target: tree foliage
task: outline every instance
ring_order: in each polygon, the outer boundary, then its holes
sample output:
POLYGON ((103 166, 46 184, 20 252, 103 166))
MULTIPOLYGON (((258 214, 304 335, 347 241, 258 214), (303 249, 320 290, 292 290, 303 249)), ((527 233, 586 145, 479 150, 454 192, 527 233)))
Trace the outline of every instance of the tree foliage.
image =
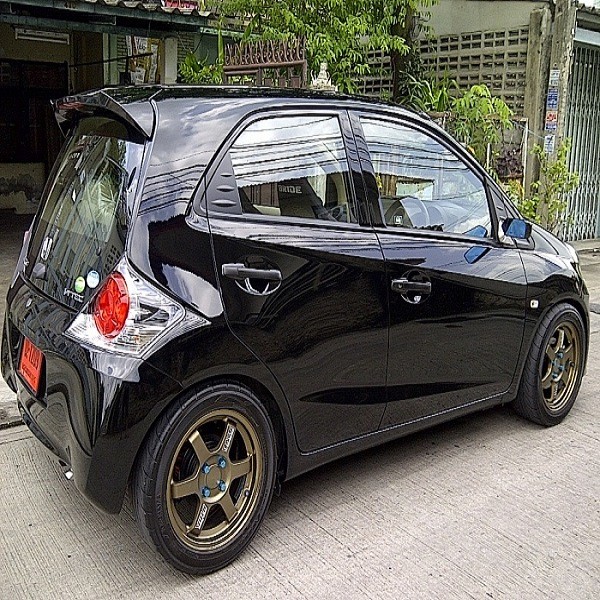
POLYGON ((343 92, 357 92, 356 80, 369 73, 371 69, 368 60, 369 51, 377 49, 389 54, 406 54, 410 47, 403 32, 407 18, 433 3, 437 0, 229 0, 224 0, 223 13, 231 15, 249 15, 246 36, 256 36, 262 39, 293 39, 301 36, 305 39, 309 70, 318 73, 320 62, 326 62, 333 82, 343 92))

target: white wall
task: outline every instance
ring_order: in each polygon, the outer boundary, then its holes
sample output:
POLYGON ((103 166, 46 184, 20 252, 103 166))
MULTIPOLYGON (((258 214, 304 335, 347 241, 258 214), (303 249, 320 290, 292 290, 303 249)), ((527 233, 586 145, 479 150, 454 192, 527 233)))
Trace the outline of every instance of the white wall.
POLYGON ((482 0, 439 0, 439 2, 431 8, 431 18, 429 22, 434 36, 490 30, 502 30, 529 24, 531 11, 538 6, 546 5, 550 2, 541 1, 482 0))

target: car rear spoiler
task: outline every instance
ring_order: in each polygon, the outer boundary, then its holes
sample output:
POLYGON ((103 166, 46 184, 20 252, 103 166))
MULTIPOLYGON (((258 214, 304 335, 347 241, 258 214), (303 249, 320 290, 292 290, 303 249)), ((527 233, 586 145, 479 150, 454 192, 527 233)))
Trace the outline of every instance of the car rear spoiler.
POLYGON ((76 123, 82 116, 109 116, 123 122, 146 139, 150 139, 154 128, 154 111, 147 97, 142 101, 136 101, 129 103, 120 103, 112 97, 105 91, 97 91, 87 94, 67 96, 52 102, 57 122, 61 130, 65 135, 76 123))

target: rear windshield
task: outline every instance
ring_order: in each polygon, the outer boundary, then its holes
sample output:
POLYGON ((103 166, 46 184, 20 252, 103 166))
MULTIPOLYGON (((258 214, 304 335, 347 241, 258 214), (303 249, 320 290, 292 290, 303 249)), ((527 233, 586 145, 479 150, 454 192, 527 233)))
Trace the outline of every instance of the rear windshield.
POLYGON ((128 226, 127 195, 133 190, 142 155, 143 145, 133 141, 125 126, 111 119, 91 117, 81 120, 63 148, 37 219, 28 257, 26 274, 37 287, 58 301, 73 308, 79 308, 89 299, 123 254, 128 226))

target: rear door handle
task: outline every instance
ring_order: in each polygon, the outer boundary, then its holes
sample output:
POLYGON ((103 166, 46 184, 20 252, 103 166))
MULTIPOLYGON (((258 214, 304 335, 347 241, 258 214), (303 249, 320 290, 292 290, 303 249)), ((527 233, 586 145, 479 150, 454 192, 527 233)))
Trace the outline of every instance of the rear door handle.
POLYGON ((392 280, 391 285, 392 290, 399 293, 413 292, 419 294, 431 294, 431 282, 414 281, 404 278, 392 280))
POLYGON ((264 269, 250 268, 241 263, 222 264, 222 275, 235 280, 256 279, 270 281, 282 281, 282 276, 281 271, 274 269, 264 269))

